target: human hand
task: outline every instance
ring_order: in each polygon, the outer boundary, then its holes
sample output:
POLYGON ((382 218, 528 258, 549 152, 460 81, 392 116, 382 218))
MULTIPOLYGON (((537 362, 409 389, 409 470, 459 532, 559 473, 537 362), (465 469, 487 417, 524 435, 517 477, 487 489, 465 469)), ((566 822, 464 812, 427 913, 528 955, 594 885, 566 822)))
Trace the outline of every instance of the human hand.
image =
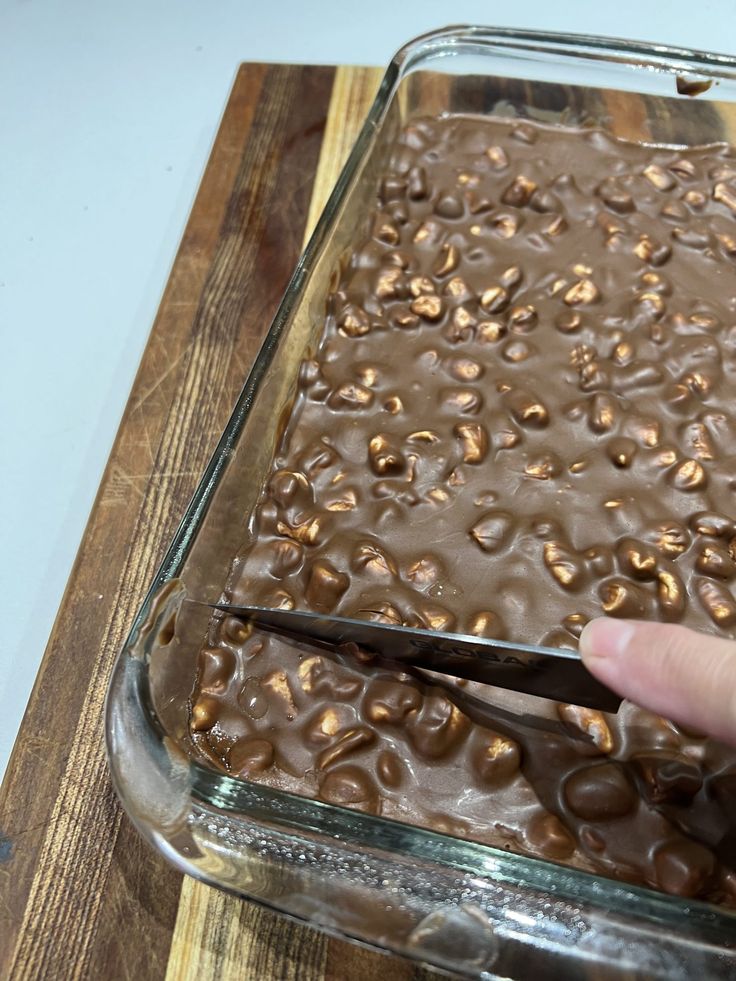
POLYGON ((600 618, 587 623, 580 637, 580 653, 586 666, 594 676, 613 690, 637 704, 676 722, 736 746, 736 642, 702 634, 681 626, 660 623, 600 618))

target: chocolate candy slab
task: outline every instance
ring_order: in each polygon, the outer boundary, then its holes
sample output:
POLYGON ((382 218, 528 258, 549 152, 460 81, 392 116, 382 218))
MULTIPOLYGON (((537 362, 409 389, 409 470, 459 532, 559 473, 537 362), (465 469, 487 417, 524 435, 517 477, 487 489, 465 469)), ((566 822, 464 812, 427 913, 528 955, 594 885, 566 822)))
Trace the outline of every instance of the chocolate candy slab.
MULTIPOLYGON (((235 563, 226 599, 574 648, 585 621, 600 614, 680 622, 725 637, 736 637, 736 159, 727 145, 683 150, 622 143, 597 130, 562 130, 533 124, 455 116, 413 122, 395 144, 375 202, 328 302, 323 338, 314 357, 302 365, 298 395, 252 523, 252 540, 235 563)), ((655 886, 676 894, 730 901, 734 885, 726 843, 733 820, 722 791, 734 773, 734 753, 628 705, 613 719, 587 709, 537 701, 532 706, 587 739, 516 725, 492 711, 510 696, 478 686, 453 687, 305 652, 225 618, 214 620, 193 695, 191 729, 198 751, 226 771, 311 796, 655 886), (462 691, 485 698, 491 715, 479 722, 462 709, 462 691)))

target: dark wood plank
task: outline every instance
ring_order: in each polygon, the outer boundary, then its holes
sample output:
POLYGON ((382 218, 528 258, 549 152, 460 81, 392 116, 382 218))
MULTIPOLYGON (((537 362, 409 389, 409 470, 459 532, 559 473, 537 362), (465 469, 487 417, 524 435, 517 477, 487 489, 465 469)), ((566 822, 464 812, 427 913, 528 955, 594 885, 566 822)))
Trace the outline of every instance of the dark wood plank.
POLYGON ((163 976, 177 907, 181 877, 138 841, 132 829, 124 826, 108 782, 102 742, 102 709, 108 674, 135 612, 217 438, 279 300, 298 254, 335 70, 288 66, 244 66, 240 71, 149 342, 89 522, 0 793, 0 854, 3 902, 0 906, 0 977, 118 977, 125 964, 138 978, 163 976))

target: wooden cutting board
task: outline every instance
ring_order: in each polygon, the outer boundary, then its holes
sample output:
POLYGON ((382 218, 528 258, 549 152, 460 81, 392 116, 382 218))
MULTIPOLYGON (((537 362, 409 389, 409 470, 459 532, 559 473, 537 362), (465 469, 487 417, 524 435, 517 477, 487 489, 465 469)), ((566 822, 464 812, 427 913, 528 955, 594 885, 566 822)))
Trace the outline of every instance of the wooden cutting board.
MULTIPOLYGON (((357 981, 377 977, 400 981, 428 981, 437 974, 325 936, 179 875, 143 842, 122 813, 109 783, 104 752, 102 712, 109 673, 144 595, 219 436, 273 316, 304 241, 320 213, 377 89, 381 72, 372 69, 250 64, 240 68, 96 499, 0 793, 0 978, 189 979, 257 979, 261 981, 357 981)), ((647 115, 635 98, 601 91, 614 133, 637 139, 647 115)), ((669 123, 684 133, 714 106, 680 102, 669 123)), ((736 112, 723 104, 719 109, 724 137, 736 140, 736 112)))
POLYGON ((239 979, 319 981, 383 977, 416 981, 436 976, 408 963, 335 940, 179 875, 143 842, 120 809, 107 777, 101 713, 109 674, 136 612, 227 418, 272 318, 305 239, 317 219, 381 80, 377 69, 248 64, 240 68, 144 354, 0 792, 0 977, 5 978, 239 979))

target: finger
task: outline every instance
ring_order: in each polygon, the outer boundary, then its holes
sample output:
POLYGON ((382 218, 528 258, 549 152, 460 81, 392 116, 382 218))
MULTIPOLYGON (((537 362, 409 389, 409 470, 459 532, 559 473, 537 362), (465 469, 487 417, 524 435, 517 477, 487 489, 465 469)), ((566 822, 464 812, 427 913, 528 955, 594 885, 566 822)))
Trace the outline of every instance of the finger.
POLYGON ((580 653, 587 668, 601 681, 626 698, 671 720, 736 745, 736 643, 695 632, 682 626, 602 618, 587 624, 580 637, 580 653))

